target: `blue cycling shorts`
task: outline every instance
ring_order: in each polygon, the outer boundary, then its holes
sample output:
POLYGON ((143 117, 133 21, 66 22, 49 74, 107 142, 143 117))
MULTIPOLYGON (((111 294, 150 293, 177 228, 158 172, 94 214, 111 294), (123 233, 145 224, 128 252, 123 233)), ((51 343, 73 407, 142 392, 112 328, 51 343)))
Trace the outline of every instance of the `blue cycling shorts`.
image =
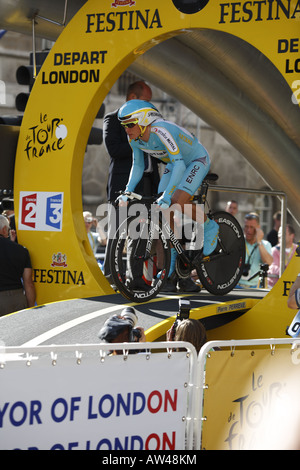
POLYGON ((200 186, 203 180, 207 174, 210 168, 210 159, 208 155, 193 160, 187 167, 179 184, 178 184, 176 189, 179 189, 186 192, 192 196, 194 195, 200 186))

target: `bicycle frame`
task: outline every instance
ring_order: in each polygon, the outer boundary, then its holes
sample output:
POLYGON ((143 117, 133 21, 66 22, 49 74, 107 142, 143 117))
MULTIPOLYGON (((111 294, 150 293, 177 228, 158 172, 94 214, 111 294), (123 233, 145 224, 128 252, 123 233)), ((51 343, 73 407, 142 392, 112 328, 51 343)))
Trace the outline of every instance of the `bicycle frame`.
MULTIPOLYGON (((215 260, 228 254, 224 246, 219 241, 222 251, 208 256, 203 256, 202 250, 192 259, 188 256, 187 252, 175 235, 168 222, 163 216, 163 211, 159 210, 159 224, 163 229, 170 240, 184 266, 191 270, 199 266, 200 263, 206 263, 212 260, 215 260)), ((127 197, 132 200, 136 199, 140 201, 146 200, 149 204, 146 204, 147 210, 147 220, 143 227, 150 227, 150 229, 147 238, 146 236, 147 241, 145 253, 143 259, 146 260, 150 258, 152 246, 155 239, 155 235, 156 227, 151 218, 151 211, 149 202, 155 200, 155 198, 145 198, 136 193, 130 192, 132 193, 126 193, 127 197)), ((193 200, 200 200, 203 205, 206 205, 206 198, 209 186, 208 182, 203 182, 200 188, 200 193, 198 196, 194 196, 193 200)), ((141 238, 143 238, 143 228, 141 231, 141 238)), ((137 247, 138 249, 139 244, 138 242, 137 247)), ((208 213, 210 216, 210 211, 208 213)))

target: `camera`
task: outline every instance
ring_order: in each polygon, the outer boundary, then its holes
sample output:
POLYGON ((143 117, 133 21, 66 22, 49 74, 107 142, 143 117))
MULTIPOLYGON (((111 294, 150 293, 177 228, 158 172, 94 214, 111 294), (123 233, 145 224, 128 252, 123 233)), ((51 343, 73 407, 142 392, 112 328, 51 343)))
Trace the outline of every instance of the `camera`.
POLYGON ((245 263, 244 266, 242 275, 246 277, 250 274, 249 273, 251 266, 249 263, 245 263))
POLYGON ((134 327, 137 323, 138 318, 134 308, 132 307, 127 307, 121 312, 121 316, 125 319, 131 323, 132 327, 134 327))
POLYGON ((180 322, 184 320, 189 318, 190 311, 191 307, 190 305, 190 301, 186 299, 179 299, 179 309, 177 313, 175 321, 172 327, 171 339, 174 340, 177 326, 181 323, 180 322))
POLYGON ((132 307, 127 307, 122 311, 121 316, 130 323, 132 327, 130 335, 130 342, 134 342, 139 340, 141 336, 141 331, 138 329, 134 328, 137 323, 138 318, 134 308, 132 307))
POLYGON ((188 319, 189 317, 191 307, 190 305, 190 301, 186 299, 179 299, 179 310, 177 314, 177 319, 181 321, 185 319, 188 319))

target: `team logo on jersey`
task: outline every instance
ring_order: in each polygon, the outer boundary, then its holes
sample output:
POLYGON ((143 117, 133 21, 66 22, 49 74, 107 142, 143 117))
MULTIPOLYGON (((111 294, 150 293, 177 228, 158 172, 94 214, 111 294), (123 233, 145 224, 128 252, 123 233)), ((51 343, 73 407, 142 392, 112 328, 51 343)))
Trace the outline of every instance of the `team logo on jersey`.
POLYGON ((115 7, 122 6, 133 6, 137 3, 135 1, 131 0, 115 0, 111 5, 111 6, 117 8, 115 7))
POLYGON ((200 166, 196 164, 195 163, 193 167, 190 172, 190 173, 186 179, 186 182, 190 184, 191 184, 193 180, 200 168, 200 166))

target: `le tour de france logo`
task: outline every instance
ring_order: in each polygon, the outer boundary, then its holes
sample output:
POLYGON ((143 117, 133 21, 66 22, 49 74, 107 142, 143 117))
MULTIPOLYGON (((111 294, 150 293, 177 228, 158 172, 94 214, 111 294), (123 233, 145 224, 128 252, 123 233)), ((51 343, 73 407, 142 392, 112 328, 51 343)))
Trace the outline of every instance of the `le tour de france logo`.
POLYGON ((29 161, 35 158, 45 157, 63 149, 68 132, 68 130, 65 124, 63 124, 63 118, 57 117, 51 117, 46 114, 41 112, 36 123, 29 128, 26 138, 26 142, 25 153, 29 161))

